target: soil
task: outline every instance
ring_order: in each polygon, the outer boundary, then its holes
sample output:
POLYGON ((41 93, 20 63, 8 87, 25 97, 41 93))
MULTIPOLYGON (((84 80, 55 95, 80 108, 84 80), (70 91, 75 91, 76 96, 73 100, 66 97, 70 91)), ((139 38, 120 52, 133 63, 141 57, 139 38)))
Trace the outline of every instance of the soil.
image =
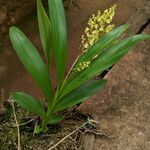
MULTIPOLYGON (((36 123, 37 117, 36 119, 34 115, 30 115, 26 112, 19 108, 21 107, 15 106, 16 111, 15 113, 17 116, 18 123, 21 124, 27 123, 24 125, 19 125, 21 126, 19 127, 21 134, 20 139, 21 137, 21 148, 25 150, 46 150, 48 149, 59 141, 73 131, 81 126, 85 121, 85 116, 75 111, 66 112, 62 113, 66 115, 65 120, 63 120, 60 124, 48 126, 49 130, 45 133, 40 133, 42 134, 35 135, 33 130, 36 123), (35 121, 30 122, 31 119, 35 121)), ((1 145, 0 149, 3 150, 16 150, 17 144, 17 130, 15 126, 16 126, 14 119, 12 108, 11 106, 7 106, 7 109, 3 115, 1 113, 0 118, 0 145, 1 145)), ((79 130, 69 137, 54 149, 57 150, 65 150, 69 149, 76 150, 80 148, 81 148, 81 139, 84 132, 84 131, 81 127, 81 130, 79 130)))
MULTIPOLYGON (((12 127, 14 123, 12 112, 12 107, 8 107, 7 101, 10 91, 24 91, 40 99, 42 99, 43 96, 39 89, 32 79, 28 74, 18 59, 11 45, 7 34, 0 48, 1 49, 0 56, 0 82, 1 96, 0 100, 1 104, 0 111, 1 116, 0 133, 0 139, 2 147, 1 150, 12 149, 10 150, 16 149, 17 135, 16 128, 12 127), (8 108, 5 111, 5 104, 8 108)), ((117 4, 117 9, 116 16, 113 22, 117 25, 120 25, 126 22, 130 16, 134 13, 137 8, 141 6, 143 0, 111 0, 107 1, 93 0, 95 1, 87 0, 73 0, 72 3, 65 1, 66 9, 67 19, 69 31, 69 46, 68 51, 69 55, 68 64, 68 69, 72 63, 75 59, 78 54, 78 47, 80 44, 80 39, 81 35, 85 28, 87 20, 91 14, 97 12, 98 9, 103 10, 111 6, 115 3, 117 4)), ((80 117, 80 115, 76 111, 71 115, 67 115, 66 119, 57 126, 50 127, 50 131, 48 133, 37 136, 33 136, 33 126, 35 122, 21 127, 21 143, 24 149, 37 149, 42 150, 47 149, 55 143, 71 132, 77 128, 84 122, 85 122, 85 118, 80 117)), ((30 12, 26 14, 27 19, 25 19, 23 23, 18 25, 21 30, 23 30, 29 38, 35 45, 38 49, 41 55, 43 56, 43 54, 38 32, 36 15, 33 13, 35 9, 35 2, 30 12), (28 14, 30 17, 28 18, 28 14)), ((72 136, 57 148, 61 150, 82 149, 90 150, 90 146, 88 144, 88 149, 81 146, 86 143, 88 139, 86 139, 84 143, 80 144, 80 136, 83 135, 78 132, 72 136)), ((23 114, 21 109, 17 107, 17 116, 20 122, 21 123, 28 120, 22 120, 25 116, 23 111, 23 114)), ((54 85, 56 85, 55 71, 53 66, 52 76, 54 85)), ((15 23, 11 22, 9 25, 18 23, 22 19, 18 19, 15 23)), ((85 103, 85 106, 91 110, 92 107, 89 108, 85 103)), ((4 33, 7 33, 8 25, 7 28, 4 33)), ((24 10, 28 11, 27 6, 24 10)), ((100 142, 97 142, 99 147, 100 142)), ((85 109, 82 109, 84 113, 85 109)), ((25 18, 21 16, 20 18, 25 18)), ((20 6, 18 2, 19 8, 20 6)), ((110 124, 111 128, 113 128, 110 124)), ((99 134, 99 130, 97 133, 99 134)), ((105 136, 101 136, 105 138, 105 136)))
POLYGON ((35 0, 21 0, 23 1, 17 0, 10 0, 12 1, 6 0, 1 0, 0 3, 0 38, 2 41, 3 36, 7 33, 8 29, 12 24, 16 24, 22 21, 23 19, 24 18, 29 15, 32 14, 36 7, 36 5, 35 0))

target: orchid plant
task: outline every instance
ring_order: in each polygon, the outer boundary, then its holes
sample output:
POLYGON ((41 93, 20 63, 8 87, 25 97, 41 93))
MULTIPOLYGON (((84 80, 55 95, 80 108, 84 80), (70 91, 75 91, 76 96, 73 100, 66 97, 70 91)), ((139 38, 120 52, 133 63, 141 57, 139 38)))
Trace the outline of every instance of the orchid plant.
POLYGON ((37 9, 38 21, 40 37, 44 52, 45 56, 45 61, 42 59, 35 47, 30 41, 24 34, 23 32, 16 27, 11 27, 9 32, 10 38, 12 45, 16 52, 19 58, 35 81, 43 93, 45 98, 45 102, 43 103, 32 96, 27 94, 23 92, 12 92, 10 95, 13 100, 22 107, 27 110, 39 116, 41 121, 35 129, 36 133, 42 132, 47 130, 47 124, 56 124, 62 120, 64 116, 58 114, 58 112, 68 109, 86 100, 98 92, 106 85, 107 81, 105 80, 94 80, 93 77, 99 75, 110 67, 119 60, 137 43, 142 40, 150 38, 149 35, 142 34, 133 36, 123 40, 118 40, 121 35, 127 30, 128 26, 129 25, 125 24, 119 27, 115 28, 115 26, 112 22, 113 17, 115 13, 116 5, 112 6, 111 8, 107 9, 102 13, 99 11, 95 16, 94 13, 89 20, 84 34, 81 39, 81 51, 78 57, 70 69, 66 76, 65 76, 67 53, 67 31, 65 14, 63 6, 62 0, 48 0, 49 12, 49 16, 46 12, 42 4, 41 0, 37 0, 37 9), (52 59, 52 54, 54 52, 57 75, 57 88, 54 92, 51 81, 50 74, 52 59))

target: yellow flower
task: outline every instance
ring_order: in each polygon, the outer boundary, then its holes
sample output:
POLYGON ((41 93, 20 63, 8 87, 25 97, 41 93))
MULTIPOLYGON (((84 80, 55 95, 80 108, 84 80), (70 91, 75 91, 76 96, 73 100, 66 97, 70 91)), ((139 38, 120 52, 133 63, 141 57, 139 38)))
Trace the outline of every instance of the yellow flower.
POLYGON ((89 67, 91 62, 89 61, 84 62, 86 61, 82 62, 84 63, 79 63, 79 64, 78 68, 74 69, 75 70, 79 71, 79 72, 83 70, 84 70, 84 69, 89 67))
MULTIPOLYGON (((92 17, 88 19, 87 27, 85 29, 84 36, 83 34, 81 38, 82 48, 82 54, 88 52, 89 47, 91 47, 94 43, 98 41, 101 36, 109 32, 114 29, 115 25, 111 23, 115 14, 116 5, 114 5, 110 8, 103 11, 105 12, 101 13, 99 9, 97 13, 98 14, 92 14, 92 17)), ((98 57, 98 55, 95 55, 95 56, 90 59, 92 60, 85 61, 79 64, 77 68, 74 68, 74 70, 79 71, 79 72, 89 67, 92 61, 98 57)))
POLYGON ((85 33, 82 37, 82 41, 81 42, 83 43, 82 52, 87 52, 87 50, 85 49, 87 49, 94 44, 94 43, 98 41, 100 37, 106 33, 110 32, 115 26, 114 24, 111 24, 113 18, 115 14, 116 5, 114 5, 110 8, 105 10, 104 11, 102 15, 99 9, 97 13, 98 14, 92 14, 92 15, 91 19, 90 17, 87 24, 88 26, 87 28, 86 26, 85 33))
POLYGON ((89 47, 88 43, 85 43, 84 46, 85 49, 89 47))

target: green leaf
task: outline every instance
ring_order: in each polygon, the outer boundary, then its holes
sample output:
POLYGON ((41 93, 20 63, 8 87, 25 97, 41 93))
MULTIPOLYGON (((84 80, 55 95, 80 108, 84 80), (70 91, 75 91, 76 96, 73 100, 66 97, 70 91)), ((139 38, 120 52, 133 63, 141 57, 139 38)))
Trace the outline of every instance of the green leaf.
POLYGON ((37 0, 37 7, 38 21, 40 36, 44 51, 45 55, 48 65, 48 67, 50 67, 50 63, 51 47, 52 43, 51 40, 52 42, 51 37, 51 26, 50 21, 46 13, 42 4, 41 0, 37 0))
POLYGON ((111 66, 123 57, 136 43, 142 40, 144 40, 150 38, 150 36, 148 35, 136 35, 124 40, 123 40, 119 42, 114 46, 106 50, 98 57, 91 63, 90 67, 78 73, 78 74, 74 79, 70 80, 68 84, 65 86, 63 91, 61 94, 61 95, 65 95, 71 91, 78 87, 82 84, 90 79, 95 76, 98 75, 111 66))
POLYGON ((64 116, 62 115, 57 115, 53 114, 52 117, 51 115, 47 124, 55 124, 59 123, 63 118, 64 120, 64 116))
POLYGON ((22 107, 30 112, 31 112, 37 115, 42 117, 43 119, 45 115, 45 110, 43 106, 42 106, 40 102, 31 96, 25 93, 17 92, 13 92, 15 93, 11 93, 10 97, 18 104, 22 107))
POLYGON ((56 104, 54 108, 53 109, 54 112, 57 112, 65 109, 70 108, 75 105, 82 102, 87 99, 89 98, 98 92, 106 85, 107 81, 105 80, 92 80, 82 85, 71 92, 65 96, 60 99, 59 100, 56 104))
POLYGON ((51 83, 49 77, 48 71, 45 64, 44 63, 42 59, 36 49, 32 44, 28 38, 17 28, 15 27, 11 27, 10 30, 9 35, 10 33, 10 39, 12 43, 13 47, 15 50, 22 63, 23 63, 26 68, 36 82, 37 83, 44 94, 47 100, 48 100, 50 104, 52 99, 52 94, 51 83))
POLYGON ((52 39, 53 37, 52 44, 55 56, 56 67, 58 76, 58 80, 59 86, 64 78, 64 75, 66 66, 66 62, 67 48, 67 34, 66 21, 65 14, 62 2, 62 0, 48 0, 49 4, 49 11, 50 17, 52 28, 52 39))
POLYGON ((118 27, 105 35, 100 38, 98 42, 97 42, 87 50, 88 52, 83 54, 83 56, 82 54, 78 60, 77 65, 76 63, 75 67, 81 62, 87 61, 94 57, 96 55, 98 55, 102 53, 104 49, 108 47, 117 39, 128 29, 128 25, 126 24, 123 25, 119 27, 118 27))
POLYGON ((41 126, 36 124, 34 128, 34 132, 33 135, 38 134, 44 131, 44 130, 41 126))

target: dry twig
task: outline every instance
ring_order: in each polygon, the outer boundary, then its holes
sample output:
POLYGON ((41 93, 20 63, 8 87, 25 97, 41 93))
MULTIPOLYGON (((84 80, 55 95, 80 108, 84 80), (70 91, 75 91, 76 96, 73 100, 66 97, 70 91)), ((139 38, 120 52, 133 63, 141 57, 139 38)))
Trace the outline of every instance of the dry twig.
POLYGON ((17 122, 17 117, 15 111, 14 101, 11 100, 12 107, 13 109, 13 113, 16 125, 17 129, 18 142, 17 145, 17 150, 21 150, 20 137, 20 131, 18 121, 17 122))
POLYGON ((49 150, 51 150, 55 148, 61 143, 65 140, 76 132, 89 123, 90 122, 87 122, 83 124, 72 132, 66 136, 57 143, 48 149, 49 150))

